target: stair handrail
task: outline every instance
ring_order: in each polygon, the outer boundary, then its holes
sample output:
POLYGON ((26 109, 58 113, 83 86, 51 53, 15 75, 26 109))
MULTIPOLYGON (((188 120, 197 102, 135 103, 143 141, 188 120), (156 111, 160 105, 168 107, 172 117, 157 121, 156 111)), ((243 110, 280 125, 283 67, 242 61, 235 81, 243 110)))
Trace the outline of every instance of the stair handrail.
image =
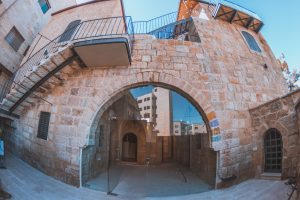
MULTIPOLYGON (((98 19, 88 20, 83 21, 78 25, 67 30, 49 42, 45 44, 42 48, 37 51, 22 64, 19 69, 15 72, 15 76, 14 81, 17 82, 21 80, 21 75, 25 75, 26 72, 36 65, 45 58, 47 58, 46 54, 55 53, 58 49, 58 48, 67 44, 72 41, 80 40, 97 37, 101 37, 117 35, 122 35, 127 34, 133 37, 134 32, 132 29, 132 22, 131 17, 127 16, 120 16, 116 17, 111 17, 98 19), (89 35, 89 33, 96 31, 92 28, 97 28, 96 24, 100 23, 100 27, 103 23, 104 25, 99 33, 101 34, 97 34, 89 35), (63 35, 67 36, 68 34, 72 34, 69 40, 63 41, 58 41, 63 35), (121 30, 112 28, 115 26, 119 26, 123 19, 125 22, 121 30), (55 50, 49 52, 48 49, 55 50)), ((96 33, 98 33, 98 29, 96 33)))
POLYGON ((135 21, 134 20, 133 25, 135 32, 135 34, 146 34, 157 29, 167 25, 173 23, 177 21, 178 11, 174 11, 176 12, 173 12, 148 20, 135 21))

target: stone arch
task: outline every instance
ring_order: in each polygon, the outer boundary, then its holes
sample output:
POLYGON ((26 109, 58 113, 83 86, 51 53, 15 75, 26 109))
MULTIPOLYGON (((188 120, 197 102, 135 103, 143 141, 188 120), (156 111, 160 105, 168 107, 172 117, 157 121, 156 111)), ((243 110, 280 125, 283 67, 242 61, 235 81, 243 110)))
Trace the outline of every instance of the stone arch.
POLYGON ((138 146, 139 142, 138 138, 136 134, 132 132, 128 132, 122 135, 122 161, 136 162, 137 160, 138 154, 137 156, 138 150, 138 146), (128 144, 128 145, 125 144, 129 143, 128 144))
MULTIPOLYGON (((134 134, 137 138, 137 158, 136 162, 139 164, 144 164, 146 158, 144 153, 146 148, 146 133, 145 126, 142 122, 133 120, 135 121, 128 120, 121 123, 120 128, 120 132, 121 138, 119 139, 123 140, 123 138, 126 134, 130 133, 134 134)), ((120 144, 122 151, 123 151, 123 144, 124 143, 120 144)), ((122 153, 123 156, 123 152, 122 153)))
MULTIPOLYGON (((286 164, 285 159, 284 159, 287 154, 288 137, 288 130, 279 122, 275 122, 275 123, 270 126, 269 126, 266 124, 262 125, 259 131, 260 134, 258 148, 259 146, 260 153, 259 151, 260 157, 259 161, 261 166, 264 167, 265 163, 264 146, 264 140, 267 133, 269 129, 275 129, 280 133, 282 142, 282 173, 281 171, 282 177, 285 177, 286 171, 285 173, 286 164)), ((260 173, 262 173, 265 171, 262 168, 260 173)))
POLYGON ((210 102, 211 102, 209 93, 203 93, 198 91, 192 84, 185 80, 168 73, 163 72, 149 71, 144 71, 146 72, 135 73, 128 75, 125 80, 124 78, 118 79, 118 77, 113 77, 115 84, 108 87, 100 93, 104 94, 104 98, 95 98, 92 103, 91 101, 90 110, 86 109, 82 115, 87 117, 81 121, 82 128, 88 132, 86 143, 87 145, 93 143, 94 134, 97 128, 97 124, 101 116, 108 107, 121 97, 126 90, 134 88, 151 84, 157 86, 165 88, 176 91, 192 103, 201 115, 206 125, 209 137, 209 143, 212 148, 212 135, 220 135, 219 122, 216 115, 210 102), (213 123, 214 128, 210 127, 213 123))

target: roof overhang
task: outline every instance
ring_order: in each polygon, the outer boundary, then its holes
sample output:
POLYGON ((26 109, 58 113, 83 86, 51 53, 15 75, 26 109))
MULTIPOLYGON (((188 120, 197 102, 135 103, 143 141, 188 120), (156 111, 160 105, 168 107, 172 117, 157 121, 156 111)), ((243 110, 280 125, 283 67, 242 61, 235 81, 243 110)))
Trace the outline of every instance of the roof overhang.
POLYGON ((261 19, 257 14, 250 10, 236 4, 224 0, 219 2, 222 2, 217 4, 215 9, 213 15, 216 19, 220 19, 228 22, 240 25, 246 28, 256 32, 259 32, 263 26, 263 23, 261 19))
POLYGON ((198 3, 207 4, 208 6, 212 6, 212 16, 217 19, 220 19, 226 21, 230 23, 238 24, 248 29, 252 30, 256 32, 259 32, 263 26, 264 25, 262 19, 254 12, 241 6, 225 0, 189 0, 180 0, 177 19, 180 20, 185 19, 191 17, 192 13, 192 11, 196 6, 198 3), (211 3, 213 2, 219 2, 217 3, 211 3))

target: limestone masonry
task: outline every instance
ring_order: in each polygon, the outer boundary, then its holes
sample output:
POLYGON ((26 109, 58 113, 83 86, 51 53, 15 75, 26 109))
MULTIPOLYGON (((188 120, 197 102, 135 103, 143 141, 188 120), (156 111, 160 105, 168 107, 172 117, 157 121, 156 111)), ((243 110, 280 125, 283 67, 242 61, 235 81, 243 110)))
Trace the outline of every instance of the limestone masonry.
MULTIPOLYGON (((119 0, 92 1, 88 4, 73 6, 52 14, 48 23, 34 33, 36 37, 28 51, 34 53, 44 50, 39 62, 34 63, 27 53, 22 63, 32 63, 26 72, 14 83, 3 99, 1 106, 2 112, 0 120, 2 124, 7 124, 7 147, 15 154, 39 170, 64 182, 77 186, 81 185, 90 177, 103 168, 106 164, 94 166, 97 161, 97 152, 107 152, 105 148, 96 148, 99 143, 101 125, 109 125, 109 107, 119 107, 121 97, 131 88, 152 84, 156 86, 175 91, 189 100, 201 114, 205 123, 207 133, 203 137, 203 147, 191 155, 191 168, 204 180, 215 188, 226 187, 254 177, 260 177, 267 172, 266 135, 269 129, 279 130, 282 142, 281 154, 276 157, 282 159, 282 163, 277 163, 280 168, 280 179, 295 176, 300 166, 299 152, 300 100, 300 90, 287 95, 287 88, 280 66, 263 36, 259 33, 237 23, 229 23, 211 14, 212 7, 205 1, 189 5, 192 11, 187 14, 182 14, 183 1, 181 1, 176 28, 182 23, 181 19, 189 19, 188 26, 193 27, 194 35, 187 31, 173 38, 162 38, 152 33, 135 34, 133 39, 131 34, 90 37, 86 35, 78 40, 71 40, 61 44, 53 44, 54 52, 42 48, 50 41, 38 39, 37 31, 51 40, 62 34, 70 23, 81 19, 81 25, 72 33, 74 38, 84 29, 88 35, 104 27, 113 32, 117 26, 108 28, 108 22, 91 25, 90 31, 82 22, 88 20, 124 16, 123 7, 119 0), (88 48, 92 46, 102 52, 101 45, 106 45, 105 50, 110 56, 112 62, 120 58, 131 58, 130 65, 109 66, 86 66, 76 48, 88 48), (47 141, 37 137, 41 112, 50 113, 47 141), (256 40, 256 46, 249 46, 249 40, 256 40), (118 43, 120 38, 127 39, 128 43, 118 43), (101 39, 106 39, 105 44, 101 44, 101 39), (110 44, 115 45, 112 49, 110 44)), ((121 134, 136 129, 148 136, 147 122, 123 122, 118 127, 123 127, 124 132, 119 132, 113 128, 104 130, 103 140, 111 134, 112 147, 122 151, 114 134, 121 134)), ((11 29, 7 27, 0 34, 1 61, 13 72, 12 68, 17 69, 20 63, 15 63, 15 59, 6 56, 7 60, 2 61, 2 53, 10 50, 2 45, 6 41, 1 37, 11 29)), ((179 159, 184 149, 185 139, 179 139, 173 143, 179 147, 176 155, 179 159)), ((146 165, 146 150, 137 153, 137 164, 146 165)), ((137 136, 138 148, 145 149, 147 145, 147 139, 137 136)), ((139 106, 132 103, 131 112, 135 113, 139 106)), ((153 163, 158 163, 161 158, 153 156, 153 163)), ((0 14, 1 27, 5 22, 0 14)), ((105 154, 117 156, 115 151, 105 154)), ((129 21, 125 20, 119 24, 125 24, 129 21)), ((171 130, 174 124, 168 123, 171 130)), ((91 56, 90 59, 98 59, 91 56)))

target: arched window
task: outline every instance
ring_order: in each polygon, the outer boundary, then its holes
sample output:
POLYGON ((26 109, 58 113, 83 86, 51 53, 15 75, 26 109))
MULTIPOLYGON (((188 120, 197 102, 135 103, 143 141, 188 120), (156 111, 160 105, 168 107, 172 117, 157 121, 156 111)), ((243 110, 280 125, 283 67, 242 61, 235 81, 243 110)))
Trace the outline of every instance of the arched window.
POLYGON ((262 52, 258 44, 253 36, 249 33, 245 31, 242 31, 242 34, 246 41, 250 49, 257 52, 262 52))
POLYGON ((272 128, 267 131, 264 140, 265 162, 265 167, 264 171, 267 172, 277 173, 281 173, 282 165, 282 140, 280 132, 276 129, 272 128))

